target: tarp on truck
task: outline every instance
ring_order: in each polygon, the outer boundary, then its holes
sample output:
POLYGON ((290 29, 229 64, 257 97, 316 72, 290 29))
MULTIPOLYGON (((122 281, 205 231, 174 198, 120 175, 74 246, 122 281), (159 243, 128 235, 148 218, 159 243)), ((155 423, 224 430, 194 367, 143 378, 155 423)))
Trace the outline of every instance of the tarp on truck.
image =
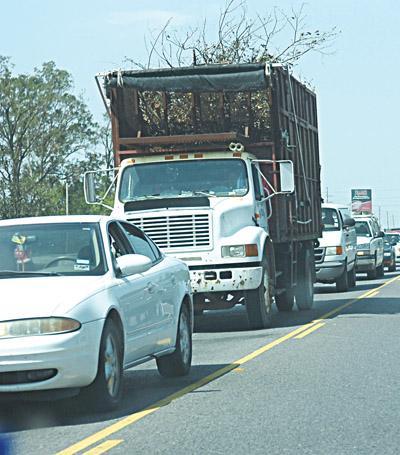
POLYGON ((106 89, 122 86, 134 88, 140 91, 185 92, 197 93, 202 92, 254 91, 265 89, 267 81, 266 78, 266 65, 255 63, 253 64, 221 65, 208 65, 179 68, 137 71, 117 71, 107 74, 105 81, 106 89))

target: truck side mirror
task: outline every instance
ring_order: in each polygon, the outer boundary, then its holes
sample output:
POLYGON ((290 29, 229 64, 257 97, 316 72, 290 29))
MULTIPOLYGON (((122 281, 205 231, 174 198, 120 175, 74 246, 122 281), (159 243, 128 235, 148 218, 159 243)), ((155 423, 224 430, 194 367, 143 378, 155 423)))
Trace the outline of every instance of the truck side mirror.
POLYGON ((293 162, 289 161, 279 161, 280 187, 280 193, 285 193, 289 194, 294 192, 295 189, 294 172, 293 162))
POLYGON ((344 226, 347 227, 351 227, 355 226, 355 222, 354 218, 349 217, 345 217, 343 221, 344 226))
POLYGON ((376 236, 376 237, 381 238, 382 238, 386 235, 385 234, 383 231, 379 231, 376 236))
POLYGON ((85 199, 86 203, 91 204, 96 204, 98 201, 96 193, 95 181, 94 177, 94 173, 90 172, 86 172, 84 175, 84 191, 85 199))

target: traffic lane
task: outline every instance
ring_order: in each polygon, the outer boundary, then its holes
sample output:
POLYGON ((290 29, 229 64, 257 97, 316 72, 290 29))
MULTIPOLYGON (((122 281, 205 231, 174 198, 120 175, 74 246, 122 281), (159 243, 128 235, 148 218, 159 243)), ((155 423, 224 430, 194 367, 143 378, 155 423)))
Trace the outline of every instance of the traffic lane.
MULTIPOLYGON (((396 281, 381 289, 378 294, 358 300, 338 314, 325 321, 325 325, 303 338, 292 338, 227 375, 187 395, 113 436, 122 442, 111 452, 117 455, 134 448, 136 453, 173 454, 202 453, 301 454, 397 454, 400 443, 399 421, 400 401, 398 393, 400 370, 398 359, 398 330, 400 319, 400 282, 396 281)), ((338 303, 343 304, 348 300, 339 298, 338 303)))
MULTIPOLYGON (((239 308, 229 312, 211 312, 205 315, 202 322, 203 332, 194 334, 194 351, 193 368, 190 377, 171 380, 166 380, 159 377, 152 363, 129 371, 125 378, 125 392, 122 406, 117 412, 110 414, 93 415, 80 405, 79 398, 49 405, 48 403, 18 404, 9 412, 4 413, 8 427, 17 437, 19 453, 24 453, 27 447, 26 443, 38 445, 43 453, 53 453, 92 433, 97 431, 130 414, 139 412, 160 399, 164 398, 214 371, 218 371, 226 365, 230 365, 232 361, 284 335, 297 326, 321 316, 324 311, 338 306, 338 301, 332 303, 332 299, 342 299, 346 296, 352 297, 361 293, 359 290, 344 294, 320 294, 316 296, 315 310, 303 312, 296 311, 285 315, 274 313, 274 323, 279 326, 271 330, 249 331, 245 330, 247 322, 244 310, 239 308), (215 324, 219 325, 220 321, 225 321, 225 332, 214 333, 215 324), (238 324, 241 330, 237 332, 238 324), (30 427, 37 429, 29 431, 30 427)), ((376 280, 375 287, 380 282, 376 280)))

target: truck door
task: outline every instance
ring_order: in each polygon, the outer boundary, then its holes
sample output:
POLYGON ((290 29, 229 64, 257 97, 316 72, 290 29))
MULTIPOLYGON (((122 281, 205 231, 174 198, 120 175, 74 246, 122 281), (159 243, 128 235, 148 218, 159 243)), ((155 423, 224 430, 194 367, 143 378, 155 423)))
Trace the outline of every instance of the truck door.
POLYGON ((267 207, 270 207, 268 201, 261 201, 265 197, 264 193, 261 176, 258 170, 258 164, 252 163, 251 165, 253 185, 254 190, 255 204, 255 218, 258 225, 268 232, 268 214, 267 207))

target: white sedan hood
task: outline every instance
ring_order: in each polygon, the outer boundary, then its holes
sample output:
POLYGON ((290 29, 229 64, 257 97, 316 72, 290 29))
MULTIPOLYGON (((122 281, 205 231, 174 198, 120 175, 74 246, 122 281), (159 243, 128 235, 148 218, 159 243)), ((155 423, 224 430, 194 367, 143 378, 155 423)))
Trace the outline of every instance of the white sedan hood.
POLYGON ((104 288, 104 276, 81 276, 77 277, 67 276, 62 276, 58 277, 32 277, 26 278, 0 279, 0 321, 19 319, 40 317, 59 316, 64 315, 80 302, 86 299, 104 288))

